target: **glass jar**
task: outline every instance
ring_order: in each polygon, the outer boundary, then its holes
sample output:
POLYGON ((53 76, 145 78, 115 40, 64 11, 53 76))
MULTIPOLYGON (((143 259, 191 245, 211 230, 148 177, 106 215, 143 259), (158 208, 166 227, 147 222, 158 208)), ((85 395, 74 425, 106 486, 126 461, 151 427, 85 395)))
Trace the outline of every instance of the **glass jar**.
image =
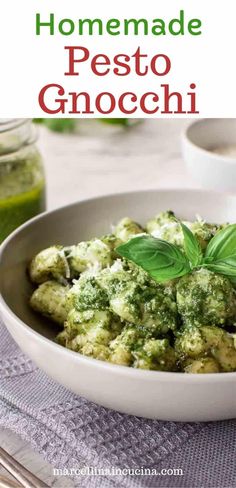
POLYGON ((0 119, 0 242, 2 242, 13 230, 26 221, 36 215, 45 210, 45 180, 41 154, 35 144, 37 138, 34 126, 31 119, 0 119))

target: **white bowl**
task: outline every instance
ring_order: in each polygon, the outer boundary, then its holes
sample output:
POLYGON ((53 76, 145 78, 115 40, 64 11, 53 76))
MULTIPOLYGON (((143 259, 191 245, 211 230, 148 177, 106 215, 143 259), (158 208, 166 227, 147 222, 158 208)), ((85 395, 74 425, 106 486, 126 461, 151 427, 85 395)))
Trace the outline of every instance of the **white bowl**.
POLYGON ((197 375, 139 370, 111 364, 86 357, 66 349, 52 341, 55 331, 49 322, 33 313, 28 306, 28 300, 31 290, 25 271, 28 259, 41 249, 54 243, 61 243, 66 245, 106 233, 112 224, 122 217, 128 215, 142 223, 159 211, 172 208, 181 218, 190 219, 197 213, 209 221, 235 221, 236 211, 236 197, 201 191, 162 190, 120 194, 80 202, 42 215, 33 219, 14 232, 0 247, 0 310, 4 321, 9 331, 21 348, 36 364, 57 381, 78 394, 106 407, 130 414, 151 418, 176 421, 204 421, 231 418, 236 416, 236 373, 230 373, 197 375))
POLYGON ((189 172, 201 187, 210 189, 236 192, 236 157, 227 156, 213 152, 214 149, 230 146, 236 147, 236 119, 204 119, 195 121, 188 126, 183 135, 182 141, 183 155, 189 172))

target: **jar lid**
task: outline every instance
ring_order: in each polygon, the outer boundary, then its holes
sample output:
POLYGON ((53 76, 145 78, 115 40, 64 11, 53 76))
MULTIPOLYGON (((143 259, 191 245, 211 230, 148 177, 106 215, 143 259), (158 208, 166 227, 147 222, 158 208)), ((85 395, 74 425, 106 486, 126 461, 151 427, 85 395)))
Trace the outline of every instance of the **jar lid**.
POLYGON ((0 118, 0 133, 14 129, 26 123, 31 121, 31 119, 4 119, 0 118))
POLYGON ((34 143, 37 137, 35 130, 32 124, 32 119, 25 118, 23 119, 0 119, 0 157, 10 154, 17 151, 23 147, 34 143))

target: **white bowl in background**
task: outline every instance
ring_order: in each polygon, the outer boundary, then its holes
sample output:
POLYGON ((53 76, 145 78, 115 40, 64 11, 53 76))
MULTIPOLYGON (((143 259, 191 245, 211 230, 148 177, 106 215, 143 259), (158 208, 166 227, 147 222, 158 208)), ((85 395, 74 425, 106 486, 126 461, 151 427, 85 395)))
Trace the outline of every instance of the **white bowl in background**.
POLYGON ((236 192, 236 156, 233 157, 222 154, 218 154, 212 151, 223 148, 234 146, 236 150, 236 119, 201 119, 190 124, 185 131, 182 138, 182 144, 183 156, 189 172, 201 187, 216 190, 236 192))
POLYGON ((40 250, 55 243, 67 245, 109 232, 110 226, 127 215, 144 224, 148 218, 165 209, 173 209, 180 218, 193 219, 197 213, 210 222, 236 221, 236 196, 204 191, 180 190, 155 190, 120 194, 87 200, 40 215, 22 226, 8 237, 0 247, 0 312, 9 331, 24 352, 41 368, 55 380, 79 395, 104 406, 126 413, 156 419, 176 421, 205 421, 232 418, 236 416, 236 373, 221 373, 200 375, 142 370, 116 365, 90 358, 69 350, 53 342, 56 332, 52 324, 32 311, 27 304, 32 289, 26 274, 26 267, 30 258, 40 250))

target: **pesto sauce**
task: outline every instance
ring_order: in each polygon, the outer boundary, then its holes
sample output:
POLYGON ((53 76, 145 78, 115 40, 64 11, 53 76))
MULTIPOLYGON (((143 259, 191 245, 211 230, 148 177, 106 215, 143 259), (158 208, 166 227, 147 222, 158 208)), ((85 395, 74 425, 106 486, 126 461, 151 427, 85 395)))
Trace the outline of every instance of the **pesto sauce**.
POLYGON ((0 200, 0 243, 15 229, 26 221, 43 211, 45 208, 45 194, 44 183, 42 182, 31 190, 15 196, 0 200))
POLYGON ((36 150, 32 150, 32 152, 20 158, 15 157, 14 155, 0 161, 0 242, 2 242, 12 231, 25 222, 36 215, 45 210, 45 184, 41 159, 40 155, 36 150))

